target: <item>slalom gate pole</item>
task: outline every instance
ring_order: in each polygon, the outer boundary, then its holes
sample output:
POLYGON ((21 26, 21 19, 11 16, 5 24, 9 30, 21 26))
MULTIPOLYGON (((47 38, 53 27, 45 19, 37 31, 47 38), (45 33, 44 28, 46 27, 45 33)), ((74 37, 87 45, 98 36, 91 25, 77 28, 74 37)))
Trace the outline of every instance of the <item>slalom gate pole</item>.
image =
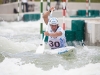
POLYGON ((17 19, 19 22, 19 11, 20 7, 19 4, 20 6, 19 0, 18 1, 18 15, 17 19))
MULTIPOLYGON (((42 39, 43 27, 43 17, 42 19, 43 13, 43 0, 41 0, 40 5, 41 8, 40 9, 41 18, 40 29, 41 39, 42 39)), ((50 0, 47 0, 47 6, 49 7, 48 10, 50 7, 50 0)))
POLYGON ((89 14, 88 12, 89 8, 89 0, 86 0, 86 16, 90 15, 89 14))
POLYGON ((62 7, 63 11, 63 26, 62 27, 64 31, 65 29, 65 25, 66 27, 65 23, 65 19, 67 10, 66 5, 66 0, 62 0, 63 4, 63 9, 62 7))
POLYGON ((47 10, 51 9, 50 8, 50 0, 47 0, 47 10))
MULTIPOLYGON (((89 0, 89 11, 91 9, 90 2, 92 1, 89 0)), ((91 16, 90 12, 89 15, 90 16, 91 16)))
POLYGON ((91 0, 89 0, 89 9, 91 9, 91 0))
POLYGON ((42 20, 43 12, 43 0, 41 0, 40 5, 40 11, 41 19, 40 17, 41 22, 40 25, 40 29, 41 39, 42 39, 43 27, 43 18, 42 20))

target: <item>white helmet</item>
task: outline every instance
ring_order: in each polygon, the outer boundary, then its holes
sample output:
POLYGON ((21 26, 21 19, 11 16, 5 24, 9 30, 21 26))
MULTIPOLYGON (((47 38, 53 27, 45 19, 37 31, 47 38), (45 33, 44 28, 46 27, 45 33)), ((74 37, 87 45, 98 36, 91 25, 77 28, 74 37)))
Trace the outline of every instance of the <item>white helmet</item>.
POLYGON ((58 25, 58 19, 54 17, 52 17, 51 19, 50 17, 49 24, 52 25, 58 25))

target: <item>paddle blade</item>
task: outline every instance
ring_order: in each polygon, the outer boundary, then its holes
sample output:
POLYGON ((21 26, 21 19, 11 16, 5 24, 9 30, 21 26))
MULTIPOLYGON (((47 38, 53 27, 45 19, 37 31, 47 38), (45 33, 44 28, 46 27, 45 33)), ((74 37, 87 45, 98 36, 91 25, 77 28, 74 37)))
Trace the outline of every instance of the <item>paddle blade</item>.
POLYGON ((41 45, 37 48, 36 53, 39 54, 43 54, 44 50, 44 46, 45 48, 44 44, 39 44, 41 45))

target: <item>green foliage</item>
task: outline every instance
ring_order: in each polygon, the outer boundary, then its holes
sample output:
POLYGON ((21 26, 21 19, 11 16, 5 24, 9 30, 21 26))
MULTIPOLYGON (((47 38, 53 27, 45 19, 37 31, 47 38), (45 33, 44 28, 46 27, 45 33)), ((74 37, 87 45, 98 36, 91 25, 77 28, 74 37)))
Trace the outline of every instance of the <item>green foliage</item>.
POLYGON ((0 0, 0 4, 2 4, 2 0, 0 0))

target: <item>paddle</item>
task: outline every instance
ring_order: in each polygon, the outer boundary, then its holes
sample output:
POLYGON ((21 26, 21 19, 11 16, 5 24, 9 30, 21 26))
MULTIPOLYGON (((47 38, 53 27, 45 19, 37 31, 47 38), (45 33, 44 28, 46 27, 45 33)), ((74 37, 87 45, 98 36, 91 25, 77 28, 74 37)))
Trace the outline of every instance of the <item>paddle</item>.
MULTIPOLYGON (((44 52, 45 46, 45 42, 44 41, 46 36, 44 35, 43 41, 42 42, 39 46, 36 51, 36 53, 41 54, 44 52)), ((53 10, 52 12, 51 10, 50 16, 51 18, 52 14, 53 10)), ((48 28, 48 25, 46 25, 46 32, 48 28)))

